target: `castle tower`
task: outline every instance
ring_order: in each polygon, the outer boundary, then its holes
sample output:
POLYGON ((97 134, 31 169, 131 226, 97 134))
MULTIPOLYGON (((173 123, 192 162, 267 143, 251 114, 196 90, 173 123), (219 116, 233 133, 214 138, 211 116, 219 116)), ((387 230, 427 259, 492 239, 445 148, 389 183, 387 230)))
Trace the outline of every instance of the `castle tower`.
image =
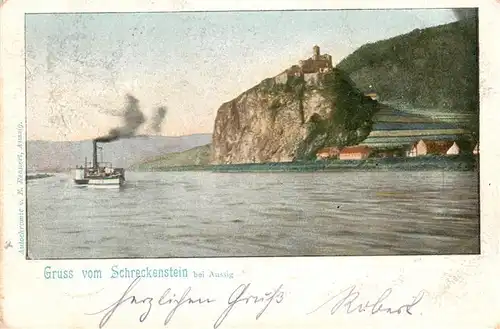
POLYGON ((320 56, 320 47, 316 45, 313 48, 313 58, 314 60, 318 60, 320 56))

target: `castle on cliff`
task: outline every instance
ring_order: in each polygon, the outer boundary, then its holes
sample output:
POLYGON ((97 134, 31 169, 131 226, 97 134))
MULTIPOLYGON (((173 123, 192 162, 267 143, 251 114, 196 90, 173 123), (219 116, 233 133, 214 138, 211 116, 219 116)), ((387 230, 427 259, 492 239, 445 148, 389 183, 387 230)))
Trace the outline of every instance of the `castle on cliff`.
POLYGON ((332 70, 333 68, 331 55, 327 54, 321 54, 319 46, 315 45, 313 48, 313 52, 312 57, 305 60, 300 60, 298 65, 294 65, 289 68, 281 73, 277 76, 275 78, 276 83, 286 83, 290 77, 303 77, 307 82, 311 82, 317 80, 319 74, 328 72, 332 70))
POLYGON ((333 67, 332 62, 332 57, 328 54, 320 54, 320 47, 316 45, 313 48, 313 56, 305 60, 299 61, 299 66, 301 74, 316 73, 321 73, 330 71, 333 67))

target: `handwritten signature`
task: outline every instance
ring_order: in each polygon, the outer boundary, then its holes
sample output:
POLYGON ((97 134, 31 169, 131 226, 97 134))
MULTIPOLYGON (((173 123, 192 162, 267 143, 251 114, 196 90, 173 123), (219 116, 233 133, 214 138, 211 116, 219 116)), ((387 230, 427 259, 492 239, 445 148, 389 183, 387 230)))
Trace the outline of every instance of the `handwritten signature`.
POLYGON ((368 301, 364 302, 359 301, 360 293, 356 290, 356 285, 353 285, 348 288, 343 290, 329 299, 307 314, 311 314, 316 312, 328 305, 331 306, 330 313, 332 315, 343 308, 346 313, 349 314, 356 312, 361 313, 369 311, 373 314, 379 313, 400 314, 404 313, 412 315, 412 309, 421 302, 425 294, 425 291, 420 291, 417 295, 412 297, 412 301, 409 303, 394 307, 388 307, 383 304, 392 292, 392 288, 387 288, 375 302, 368 301))
MULTIPOLYGON (((171 288, 166 289, 162 295, 158 298, 150 297, 140 298, 131 292, 140 281, 140 277, 136 277, 132 282, 118 300, 107 307, 97 312, 91 313, 86 313, 86 315, 93 315, 104 314, 99 324, 99 328, 103 328, 109 321, 121 305, 128 303, 131 305, 143 305, 142 312, 138 318, 141 323, 147 319, 155 302, 158 306, 169 305, 174 305, 165 318, 164 325, 167 325, 172 319, 176 312, 182 305, 191 304, 196 304, 201 305, 214 303, 217 301, 212 298, 195 298, 188 296, 191 292, 191 286, 185 290, 180 298, 176 298, 175 292, 174 294, 171 288)), ((214 325, 214 329, 218 328, 224 321, 235 307, 238 304, 259 304, 264 305, 256 315, 257 321, 268 308, 270 304, 274 302, 278 304, 282 302, 285 294, 282 290, 283 286, 281 284, 278 288, 266 293, 262 296, 249 294, 248 291, 251 284, 242 284, 233 291, 227 301, 227 306, 217 319, 214 325)))

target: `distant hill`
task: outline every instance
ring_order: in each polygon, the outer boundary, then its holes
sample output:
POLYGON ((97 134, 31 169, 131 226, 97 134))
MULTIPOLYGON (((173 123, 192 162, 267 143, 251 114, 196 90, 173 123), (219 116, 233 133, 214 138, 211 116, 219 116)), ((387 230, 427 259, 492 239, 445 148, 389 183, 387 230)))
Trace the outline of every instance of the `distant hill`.
MULTIPOLYGON (((194 135, 176 137, 164 136, 138 136, 134 138, 126 139, 121 139, 114 142, 103 144, 103 157, 105 162, 112 162, 114 166, 118 166, 127 168, 132 165, 145 160, 156 156, 163 155, 173 152, 179 152, 210 143, 211 139, 211 134, 198 134, 194 135)), ((89 162, 92 158, 92 144, 91 140, 85 141, 66 141, 62 142, 31 140, 27 142, 27 168, 28 172, 45 172, 64 171, 75 166, 83 163, 86 157, 89 162)), ((101 155, 100 151, 98 155, 100 160, 101 155)))
POLYGON ((474 131, 478 131, 479 85, 478 43, 477 20, 473 17, 464 20, 440 26, 423 29, 417 29, 409 33, 392 38, 364 45, 340 62, 337 66, 348 73, 358 88, 368 90, 370 85, 377 91, 381 102, 388 103, 399 109, 405 108, 415 113, 432 116, 436 113, 443 119, 446 112, 449 118, 455 116, 454 121, 474 131))
POLYGON ((133 169, 144 170, 149 170, 170 167, 184 166, 199 165, 206 165, 210 164, 210 155, 211 143, 206 145, 200 146, 181 152, 175 152, 160 156, 149 159, 137 164, 132 167, 133 169))

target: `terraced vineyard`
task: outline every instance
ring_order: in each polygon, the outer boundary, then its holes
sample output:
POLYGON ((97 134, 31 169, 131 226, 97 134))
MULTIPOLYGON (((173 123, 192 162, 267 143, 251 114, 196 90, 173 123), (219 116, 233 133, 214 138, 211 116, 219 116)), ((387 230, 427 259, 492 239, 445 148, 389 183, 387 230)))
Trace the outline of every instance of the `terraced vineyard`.
POLYGON ((395 108, 398 108, 400 112, 404 113, 407 115, 414 115, 428 118, 430 120, 437 122, 441 122, 454 124, 458 126, 465 126, 476 116, 477 118, 477 113, 465 112, 461 113, 455 111, 451 112, 447 109, 432 108, 434 109, 426 108, 417 108, 404 104, 387 102, 386 104, 395 108))
POLYGON ((360 144, 372 147, 383 148, 395 148, 406 147, 416 142, 421 139, 432 140, 451 140, 455 141, 467 136, 468 132, 466 129, 462 128, 470 117, 468 114, 457 114, 441 111, 432 112, 425 110, 426 115, 421 115, 422 111, 418 109, 410 109, 398 110, 388 104, 383 104, 381 110, 374 116, 372 130, 368 137, 360 144))

